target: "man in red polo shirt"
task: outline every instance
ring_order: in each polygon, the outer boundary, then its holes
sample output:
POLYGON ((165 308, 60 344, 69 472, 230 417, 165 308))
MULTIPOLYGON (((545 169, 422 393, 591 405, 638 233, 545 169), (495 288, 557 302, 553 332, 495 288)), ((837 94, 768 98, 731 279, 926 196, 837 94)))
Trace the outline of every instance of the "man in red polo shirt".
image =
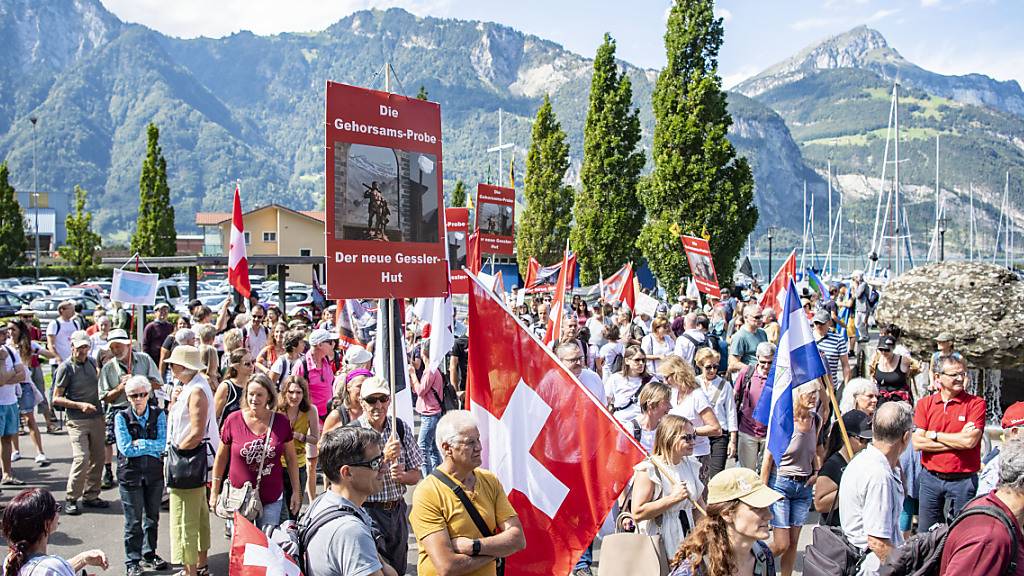
POLYGON ((974 514, 962 520, 951 529, 943 547, 940 568, 940 576, 1024 576, 1024 533, 1020 527, 1024 514, 1024 441, 1020 438, 1008 438, 1003 445, 998 484, 996 490, 972 502, 966 509, 984 506, 994 508, 984 514, 974 514))
POLYGON ((940 387, 938 391, 921 399, 916 405, 914 421, 916 428, 913 437, 914 448, 921 452, 923 469, 919 479, 919 532, 926 532, 933 524, 947 522, 944 511, 949 502, 951 517, 955 517, 976 492, 978 480, 977 474, 981 467, 980 442, 985 426, 985 401, 964 391, 967 374, 964 360, 960 354, 955 353, 942 359, 937 380, 940 387))

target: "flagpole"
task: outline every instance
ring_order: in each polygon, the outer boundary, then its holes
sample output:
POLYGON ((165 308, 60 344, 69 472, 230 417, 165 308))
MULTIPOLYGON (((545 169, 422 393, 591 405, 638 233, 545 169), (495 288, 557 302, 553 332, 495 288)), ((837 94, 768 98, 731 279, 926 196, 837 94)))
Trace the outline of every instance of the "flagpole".
MULTIPOLYGON (((648 459, 654 466, 660 470, 660 472, 671 480, 676 483, 682 482, 676 477, 675 473, 662 464, 651 454, 648 459)), ((696 499, 695 500, 692 495, 687 498, 702 515, 706 516, 707 514, 706 510, 700 506, 696 499)))
POLYGON ((842 418, 840 410, 835 394, 832 378, 830 373, 826 372, 824 376, 824 382, 826 389, 826 393, 829 397, 832 408, 836 417, 836 420, 839 426, 843 440, 849 459, 852 460, 854 453, 851 446, 849 436, 842 418))
POLYGON ((390 441, 396 438, 398 429, 397 418, 396 378, 395 369, 395 353, 394 328, 393 323, 395 319, 395 300, 390 297, 387 301, 389 352, 389 364, 391 401, 392 433, 390 441))

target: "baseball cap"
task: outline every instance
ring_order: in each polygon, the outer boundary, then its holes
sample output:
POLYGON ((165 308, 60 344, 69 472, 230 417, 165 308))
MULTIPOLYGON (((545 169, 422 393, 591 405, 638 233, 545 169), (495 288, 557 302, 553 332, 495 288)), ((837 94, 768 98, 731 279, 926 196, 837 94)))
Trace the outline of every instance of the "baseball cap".
POLYGON ((350 365, 356 365, 363 364, 372 360, 373 358, 372 354, 363 347, 358 345, 354 345, 349 347, 344 356, 344 361, 350 365))
POLYGON ((831 317, 829 311, 822 308, 820 308, 814 312, 813 322, 817 324, 826 324, 830 321, 831 317))
POLYGON ((736 467, 724 470, 715 475, 708 483, 708 504, 714 504, 738 500, 754 508, 767 508, 784 496, 780 493, 766 486, 756 472, 748 468, 736 467))
POLYGON ((854 409, 843 414, 842 419, 848 435, 855 436, 866 439, 870 439, 873 437, 871 416, 862 411, 854 409))
POLYGON ((956 339, 954 337, 951 333, 943 332, 934 338, 934 341, 939 342, 952 342, 956 339))
POLYGON ((1013 404, 1006 409, 1001 420, 1001 425, 1003 429, 1006 429, 1024 426, 1024 401, 1020 401, 1013 404))
POLYGON ((384 395, 390 397, 391 393, 389 385, 381 378, 376 376, 365 379, 363 382, 360 389, 360 397, 364 400, 374 395, 384 395))
POLYGON ((880 338, 877 347, 878 351, 892 351, 895 345, 895 338, 887 335, 880 338))
POLYGON ((329 341, 337 340, 337 337, 326 330, 322 328, 316 328, 311 334, 309 339, 311 346, 315 346, 321 343, 329 341))
POLYGON ((72 347, 76 349, 85 346, 91 346, 91 339, 85 331, 79 330, 72 333, 71 337, 71 341, 72 347))
POLYGON ((159 310, 164 308, 168 309, 171 307, 166 302, 162 302, 160 303, 159 303, 154 306, 154 310, 159 310))

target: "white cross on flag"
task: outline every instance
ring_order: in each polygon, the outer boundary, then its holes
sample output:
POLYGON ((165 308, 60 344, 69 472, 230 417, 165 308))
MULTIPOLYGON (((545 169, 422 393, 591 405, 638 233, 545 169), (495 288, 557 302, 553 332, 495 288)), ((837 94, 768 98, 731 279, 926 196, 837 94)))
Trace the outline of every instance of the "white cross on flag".
POLYGON ((632 467, 646 456, 638 443, 618 424, 601 404, 513 315, 477 277, 470 275, 469 298, 469 350, 467 395, 470 408, 479 421, 483 451, 483 467, 497 474, 522 524, 528 548, 508 558, 505 576, 567 574, 593 539, 615 501, 632 476, 632 467))
POLYGON ((228 280, 230 285, 246 298, 250 296, 251 292, 246 251, 246 246, 244 232, 244 224, 241 207, 239 185, 236 184, 233 203, 233 210, 232 225, 230 234, 228 264, 228 280))
POLYGON ((229 563, 229 573, 233 576, 302 576, 301 571, 293 559, 289 556, 274 542, 268 539, 266 535, 248 520, 236 512, 234 516, 234 530, 231 545, 229 563))

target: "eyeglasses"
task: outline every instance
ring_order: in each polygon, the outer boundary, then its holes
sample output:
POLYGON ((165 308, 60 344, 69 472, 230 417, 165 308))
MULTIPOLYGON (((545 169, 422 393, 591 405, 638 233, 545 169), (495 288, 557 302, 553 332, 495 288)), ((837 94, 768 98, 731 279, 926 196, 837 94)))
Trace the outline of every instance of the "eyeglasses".
POLYGON ((757 364, 762 365, 770 365, 772 364, 772 360, 757 360, 757 364))
POLYGON ((682 440, 690 443, 694 443, 697 438, 697 434, 693 433, 687 434, 682 434, 677 437, 678 440, 682 440))
POLYGON ((127 393, 127 397, 130 399, 140 399, 145 398, 150 394, 147 392, 140 392, 142 393, 128 394, 127 393))
POLYGON ((563 361, 569 364, 583 363, 584 358, 581 354, 580 356, 576 356, 571 358, 563 358, 563 361))
POLYGON ((705 371, 717 371, 718 369, 718 365, 716 364, 710 364, 708 365, 700 367, 705 371))
POLYGON ((382 466, 385 455, 381 454, 370 460, 355 462, 346 464, 351 467, 356 467, 367 468, 373 471, 379 471, 382 466))
POLYGON ((377 396, 373 396, 365 398, 364 400, 367 404, 371 405, 382 404, 386 403, 390 400, 390 396, 381 395, 377 396))
POLYGON ((252 316, 253 321, 254 320, 261 320, 265 318, 265 316, 263 315, 256 315, 252 316))
POLYGON ((247 362, 245 362, 241 363, 242 366, 249 367, 253 367, 254 363, 251 361, 247 362))
POLYGON ((942 374, 955 380, 959 379, 963 379, 967 376, 966 372, 956 372, 954 373, 942 372, 942 374))

